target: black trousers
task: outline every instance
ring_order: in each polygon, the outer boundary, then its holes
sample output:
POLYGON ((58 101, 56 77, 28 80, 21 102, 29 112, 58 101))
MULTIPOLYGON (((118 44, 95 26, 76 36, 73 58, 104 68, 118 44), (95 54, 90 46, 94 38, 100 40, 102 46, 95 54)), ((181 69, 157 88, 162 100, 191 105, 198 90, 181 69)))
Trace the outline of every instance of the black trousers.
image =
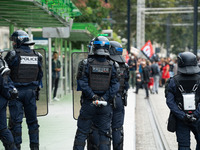
POLYGON ((53 76, 52 81, 52 90, 54 88, 53 94, 53 98, 56 97, 57 93, 58 86, 59 80, 59 78, 54 78, 53 76))
POLYGON ((148 84, 149 83, 143 83, 143 87, 144 87, 146 93, 146 97, 149 97, 148 84))

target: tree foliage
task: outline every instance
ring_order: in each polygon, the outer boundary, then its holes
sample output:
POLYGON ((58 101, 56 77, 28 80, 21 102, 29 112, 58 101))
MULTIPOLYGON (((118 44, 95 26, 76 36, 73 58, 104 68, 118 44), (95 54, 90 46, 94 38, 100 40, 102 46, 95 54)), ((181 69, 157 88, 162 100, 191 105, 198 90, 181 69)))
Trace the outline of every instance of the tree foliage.
MULTIPOLYGON (((189 49, 189 50, 193 48, 193 14, 191 13, 187 13, 183 14, 165 14, 146 15, 145 22, 146 22, 145 31, 146 31, 145 36, 145 40, 151 40, 161 44, 166 48, 167 38, 167 27, 169 30, 168 34, 170 38, 169 37, 170 45, 170 53, 172 53, 176 54, 182 51, 185 51, 185 49, 189 49), (169 19, 169 21, 166 20, 169 19)), ((155 8, 179 7, 193 7, 193 1, 183 0, 168 0, 170 1, 162 0, 149 0, 147 4, 146 2, 146 7, 155 8)))
MULTIPOLYGON (((192 51, 193 45, 193 13, 186 13, 184 14, 153 14, 145 16, 145 41, 151 40, 153 42, 155 41, 166 48, 167 38, 166 40, 167 34, 167 26, 169 30, 170 44, 170 53, 176 54, 187 49, 191 49, 192 51)), ((122 37, 120 38, 127 38, 127 0, 123 1, 117 0, 106 0, 109 2, 105 4, 105 0, 72 0, 80 10, 83 15, 76 18, 75 19, 76 22, 92 22, 97 23, 103 28, 101 29, 106 29, 110 26, 116 34, 122 37)), ((193 7, 194 0, 145 0, 145 8, 159 8, 180 7, 193 7)), ((130 0, 131 4, 131 12, 130 17, 131 15, 131 39, 136 39, 136 35, 137 5, 137 0, 130 0)), ((200 36, 197 41, 200 42, 200 36)), ((200 15, 198 15, 199 19, 200 21, 200 15)))
POLYGON ((74 3, 79 9, 82 13, 82 15, 78 17, 76 17, 74 21, 77 22, 89 22, 96 23, 102 27, 106 27, 105 28, 109 26, 108 22, 102 20, 108 17, 110 9, 110 3, 107 3, 103 0, 72 0, 74 3))

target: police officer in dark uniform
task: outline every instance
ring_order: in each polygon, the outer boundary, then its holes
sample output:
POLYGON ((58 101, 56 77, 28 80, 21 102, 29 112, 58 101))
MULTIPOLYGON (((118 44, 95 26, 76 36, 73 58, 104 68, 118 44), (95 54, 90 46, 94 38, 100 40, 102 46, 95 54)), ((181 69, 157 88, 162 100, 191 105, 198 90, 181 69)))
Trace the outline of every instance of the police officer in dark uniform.
POLYGON ((112 128, 112 134, 113 146, 113 150, 123 150, 123 142, 124 136, 123 131, 124 117, 125 113, 124 110, 124 106, 127 106, 127 93, 129 86, 128 82, 129 78, 129 68, 128 64, 124 63, 126 62, 123 56, 122 55, 123 49, 120 43, 115 41, 110 41, 111 48, 109 49, 110 54, 109 56, 111 60, 115 61, 119 64, 120 74, 120 87, 118 92, 116 95, 115 101, 116 105, 113 109, 112 128))
MULTIPOLYGON (((127 93, 129 86, 128 82, 129 78, 129 68, 128 64, 125 63, 125 60, 123 56, 122 55, 123 49, 120 43, 115 41, 110 41, 111 48, 110 46, 109 53, 110 53, 109 58, 114 61, 119 65, 119 69, 118 71, 120 76, 119 80, 120 86, 119 90, 115 96, 114 100, 113 109, 112 126, 111 124, 112 130, 113 150, 123 150, 123 141, 124 137, 123 133, 124 115, 124 106, 128 105, 127 104, 127 93)), ((92 130, 88 140, 88 150, 94 150, 91 144, 96 142, 94 140, 98 139, 99 136, 98 131, 95 127, 92 127, 92 130)))
POLYGON ((89 135, 92 124, 97 127, 99 132, 99 145, 94 145, 94 149, 105 150, 110 150, 110 130, 112 115, 112 108, 110 102, 116 94, 119 89, 118 79, 116 70, 114 66, 114 62, 107 59, 106 56, 109 55, 108 51, 110 46, 109 41, 106 37, 99 36, 94 39, 93 46, 93 56, 80 62, 79 67, 77 78, 77 82, 82 92, 82 104, 77 124, 78 128, 76 133, 73 150, 84 150, 85 145, 85 141, 89 135))
POLYGON ((11 100, 17 98, 18 93, 16 88, 14 87, 12 82, 9 77, 10 69, 8 68, 7 63, 3 60, 1 56, 0 57, 0 140, 2 141, 5 148, 5 150, 17 150, 17 149, 15 145, 12 133, 10 131, 7 127, 7 122, 6 111, 8 100, 11 100))
POLYGON ((9 102, 10 118, 10 129, 13 135, 15 143, 18 149, 20 149, 20 144, 23 142, 21 137, 22 133, 21 128, 21 124, 23 119, 23 115, 25 112, 26 122, 28 126, 30 143, 30 150, 39 150, 39 127, 37 117, 37 113, 36 100, 38 96, 39 87, 42 83, 43 72, 42 69, 42 54, 38 53, 28 47, 36 43, 29 41, 29 37, 26 32, 21 30, 17 30, 11 35, 10 39, 12 42, 14 50, 10 51, 6 56, 5 59, 8 65, 11 70, 10 76, 13 82, 19 93, 18 98, 14 100, 9 102))
POLYGON ((195 55, 193 53, 189 52, 183 52, 178 55, 178 75, 177 75, 173 77, 168 80, 165 91, 166 100, 167 104, 171 111, 172 115, 170 115, 169 121, 172 120, 176 120, 169 124, 174 124, 174 129, 176 132, 177 139, 178 145, 178 150, 190 150, 190 131, 192 131, 195 136, 195 138, 197 142, 196 150, 200 150, 200 119, 199 121, 200 113, 200 85, 199 87, 200 81, 200 74, 199 76, 200 69, 197 65, 197 59, 195 55), (176 119, 172 119, 173 116, 176 119))

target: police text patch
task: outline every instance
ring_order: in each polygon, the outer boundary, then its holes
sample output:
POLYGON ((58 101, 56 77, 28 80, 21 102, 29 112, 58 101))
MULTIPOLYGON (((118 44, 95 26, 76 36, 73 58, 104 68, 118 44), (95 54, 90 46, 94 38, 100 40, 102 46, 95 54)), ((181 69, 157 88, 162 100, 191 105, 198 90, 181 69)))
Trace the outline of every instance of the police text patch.
POLYGON ((109 68, 103 67, 92 67, 92 72, 99 73, 109 73, 109 68))
POLYGON ((36 56, 21 56, 21 59, 20 64, 38 64, 38 57, 36 56))

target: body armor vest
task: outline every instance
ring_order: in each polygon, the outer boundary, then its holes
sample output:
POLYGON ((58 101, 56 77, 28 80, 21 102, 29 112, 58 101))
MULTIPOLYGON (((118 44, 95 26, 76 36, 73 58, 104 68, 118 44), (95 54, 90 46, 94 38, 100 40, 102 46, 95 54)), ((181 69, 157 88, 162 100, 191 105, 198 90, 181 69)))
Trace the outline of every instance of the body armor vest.
POLYGON ((30 82, 35 81, 37 80, 38 72, 39 72, 38 61, 38 57, 33 50, 29 53, 24 52, 26 51, 20 50, 16 50, 18 58, 19 61, 18 66, 14 66, 11 70, 11 78, 13 82, 26 83, 30 82))
POLYGON ((92 62, 89 62, 90 66, 89 71, 89 86, 90 86, 92 90, 97 91, 104 91, 108 90, 110 86, 111 76, 112 65, 111 65, 110 61, 100 62, 95 59, 94 58, 92 62))
POLYGON ((125 86, 125 73, 126 69, 124 64, 119 64, 120 72, 120 81, 119 79, 120 86, 119 91, 121 94, 124 90, 125 86))
POLYGON ((183 97, 182 93, 178 84, 180 84, 184 90, 185 94, 192 93, 192 92, 195 87, 195 83, 197 85, 196 89, 197 88, 194 92, 195 96, 195 105, 197 109, 198 104, 200 101, 200 89, 199 85, 200 75, 196 74, 188 76, 188 75, 179 74, 181 75, 177 75, 173 77, 176 85, 176 87, 175 100, 179 108, 187 113, 193 113, 193 111, 188 111, 184 110, 184 106, 183 97))

